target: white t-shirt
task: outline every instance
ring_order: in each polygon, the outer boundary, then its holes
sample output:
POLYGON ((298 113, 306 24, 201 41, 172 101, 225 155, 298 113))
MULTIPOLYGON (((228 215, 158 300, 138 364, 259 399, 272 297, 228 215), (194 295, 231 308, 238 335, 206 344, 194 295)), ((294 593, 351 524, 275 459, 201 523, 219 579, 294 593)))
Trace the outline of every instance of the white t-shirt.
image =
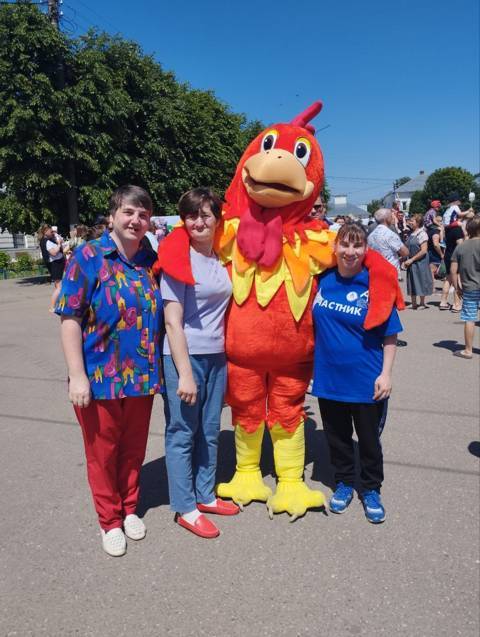
POLYGON ((443 225, 446 226, 450 225, 452 222, 459 218, 459 214, 461 211, 458 205, 450 205, 446 210, 443 216, 443 225))
POLYGON ((368 236, 368 246, 372 249, 378 252, 399 270, 400 264, 398 253, 403 244, 399 236, 393 231, 383 224, 378 224, 372 232, 368 236))
MULTIPOLYGON (((161 296, 164 301, 177 301, 183 306, 183 327, 190 355, 201 354, 213 354, 225 352, 224 335, 224 317, 232 292, 232 285, 226 269, 218 260, 215 255, 208 257, 190 248, 190 254, 193 277, 195 281, 194 287, 177 281, 166 274, 162 274, 160 285, 161 296)), ((163 354, 171 355, 167 336, 164 340, 163 354)))
POLYGON ((46 248, 49 253, 49 261, 50 263, 54 261, 60 260, 64 258, 63 252, 60 250, 56 255, 52 255, 50 252, 51 249, 58 248, 58 244, 49 240, 47 240, 46 244, 46 248))

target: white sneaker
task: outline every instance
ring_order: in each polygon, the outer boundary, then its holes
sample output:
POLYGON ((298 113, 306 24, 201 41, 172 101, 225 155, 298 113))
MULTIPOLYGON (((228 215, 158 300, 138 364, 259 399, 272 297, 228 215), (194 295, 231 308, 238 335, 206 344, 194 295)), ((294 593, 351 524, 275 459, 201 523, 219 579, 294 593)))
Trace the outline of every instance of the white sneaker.
POLYGON ((111 556, 123 556, 126 552, 126 539, 122 529, 120 528, 114 528, 107 532, 101 529, 102 537, 102 545, 105 552, 111 556))
POLYGON ((124 523, 124 530, 127 537, 133 540, 140 540, 144 538, 146 534, 146 527, 142 520, 138 516, 134 514, 130 514, 125 517, 124 523))

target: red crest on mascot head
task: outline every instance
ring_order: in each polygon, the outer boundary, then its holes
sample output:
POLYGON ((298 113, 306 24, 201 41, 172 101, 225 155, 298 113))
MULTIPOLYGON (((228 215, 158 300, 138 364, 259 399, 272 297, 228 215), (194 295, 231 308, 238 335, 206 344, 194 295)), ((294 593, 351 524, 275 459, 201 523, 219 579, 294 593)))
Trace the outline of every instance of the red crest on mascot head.
POLYGON ((308 123, 321 111, 322 103, 317 101, 287 124, 277 124, 268 127, 249 144, 238 164, 234 178, 226 193, 225 219, 239 217, 240 221, 237 234, 237 243, 241 252, 246 258, 268 267, 273 265, 281 255, 283 235, 291 235, 296 230, 301 232, 304 228, 313 226, 306 218, 324 183, 324 164, 321 150, 314 136, 315 128, 308 123))

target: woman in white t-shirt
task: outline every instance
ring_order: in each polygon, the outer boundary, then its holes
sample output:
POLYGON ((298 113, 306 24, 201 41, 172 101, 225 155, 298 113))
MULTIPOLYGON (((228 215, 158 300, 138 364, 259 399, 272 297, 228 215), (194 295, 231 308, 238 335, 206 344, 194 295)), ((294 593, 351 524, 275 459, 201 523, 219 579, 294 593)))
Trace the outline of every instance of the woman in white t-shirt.
POLYGON ((51 298, 49 311, 53 313, 56 301, 60 292, 60 286, 65 266, 65 256, 64 258, 62 243, 58 242, 55 236, 52 226, 46 224, 42 224, 37 233, 39 244, 45 264, 48 268, 54 288, 51 298))
POLYGON ((160 288, 163 302, 167 338, 164 344, 164 370, 166 394, 165 407, 166 424, 165 441, 166 459, 171 509, 176 512, 175 520, 181 526, 201 537, 213 538, 219 535, 219 529, 203 513, 234 515, 240 510, 235 504, 215 497, 214 491, 220 421, 226 383, 226 361, 224 341, 224 316, 233 290, 227 271, 219 261, 213 249, 214 235, 221 216, 222 202, 212 191, 206 188, 196 188, 184 194, 179 203, 179 214, 185 226, 174 230, 159 246, 159 262, 162 272, 160 288))

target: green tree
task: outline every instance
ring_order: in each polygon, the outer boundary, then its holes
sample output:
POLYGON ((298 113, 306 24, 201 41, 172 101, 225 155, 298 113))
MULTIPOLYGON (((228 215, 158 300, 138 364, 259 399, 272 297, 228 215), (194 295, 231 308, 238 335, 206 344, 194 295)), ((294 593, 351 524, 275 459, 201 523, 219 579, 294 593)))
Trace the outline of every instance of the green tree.
POLYGON ((23 230, 32 231, 41 219, 52 223, 61 213, 59 195, 67 184, 62 171, 62 158, 67 152, 63 137, 64 97, 55 87, 62 58, 68 57, 68 48, 63 37, 37 8, 23 3, 0 6, 0 183, 3 187, 0 196, 0 226, 14 231, 23 230))
POLYGON ((122 183, 135 183, 149 189, 157 211, 172 213, 180 196, 188 188, 198 185, 210 185, 222 196, 245 146, 263 128, 259 122, 247 122, 244 116, 233 113, 209 91, 192 90, 188 85, 177 82, 173 74, 165 71, 151 56, 146 56, 135 43, 93 31, 75 41, 56 30, 36 7, 21 3, 0 8, 0 186, 0 226, 15 231, 32 231, 43 221, 58 221, 66 228, 66 194, 70 183, 65 174, 65 159, 73 159, 80 219, 88 224, 97 215, 105 212, 108 197, 113 188, 122 183), (59 81, 60 68, 65 68, 64 82, 59 81))
POLYGON ((382 199, 374 199, 368 204, 367 205, 367 210, 370 216, 373 216, 376 211, 380 208, 384 207, 382 199))
POLYGON ((395 189, 397 189, 404 184, 411 180, 411 178, 407 176, 405 176, 395 180, 394 185, 395 183, 395 189))
POLYGON ((427 206, 433 198, 441 201, 443 205, 447 204, 450 193, 454 192, 458 192, 463 206, 469 206, 468 195, 472 190, 476 194, 475 207, 478 212, 480 201, 480 189, 474 180, 474 175, 465 169, 458 167, 446 167, 434 171, 428 178, 425 184, 423 195, 427 206))
POLYGON ((425 214, 429 206, 429 203, 426 198, 424 191, 414 191, 412 195, 409 207, 409 214, 418 213, 425 214))
POLYGON ((325 179, 323 187, 323 188, 321 193, 323 202, 324 202, 326 206, 330 200, 331 196, 331 192, 326 177, 325 179))

